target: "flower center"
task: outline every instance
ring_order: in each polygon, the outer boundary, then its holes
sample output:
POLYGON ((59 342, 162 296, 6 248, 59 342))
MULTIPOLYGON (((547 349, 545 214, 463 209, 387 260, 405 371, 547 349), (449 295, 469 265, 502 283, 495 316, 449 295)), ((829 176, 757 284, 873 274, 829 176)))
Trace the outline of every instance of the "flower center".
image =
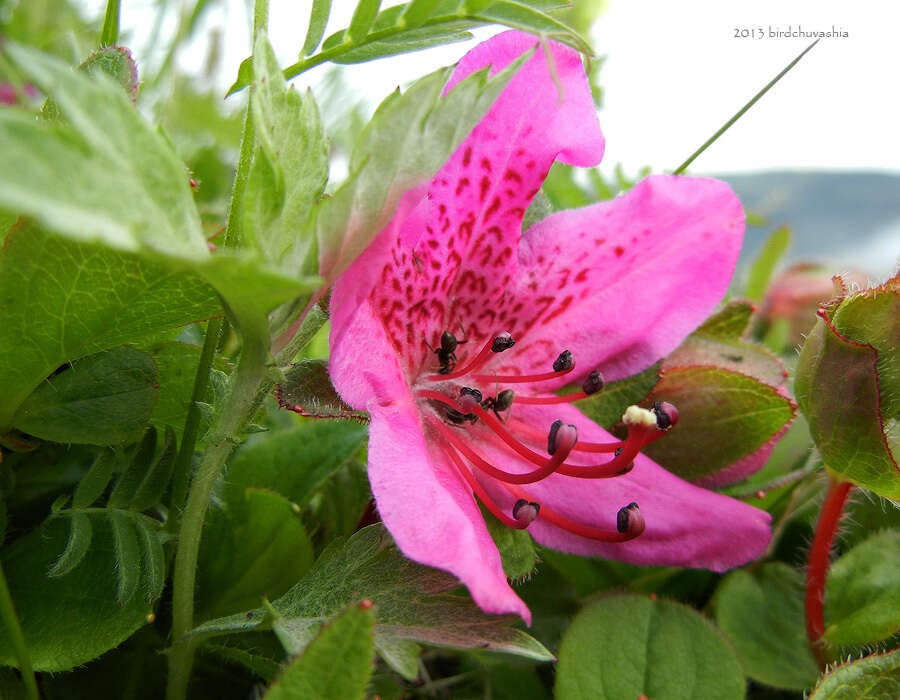
POLYGON ((511 389, 499 390, 502 384, 534 384, 561 377, 573 371, 576 362, 570 350, 562 351, 547 372, 529 375, 505 375, 484 373, 484 368, 497 354, 511 349, 516 342, 507 331, 494 335, 465 364, 459 361, 455 352, 469 339, 459 339, 448 331, 443 331, 439 348, 433 349, 439 368, 436 374, 423 374, 415 384, 415 396, 422 401, 426 423, 437 443, 478 498, 500 521, 513 528, 523 529, 539 518, 570 532, 591 539, 608 542, 623 542, 639 536, 645 529, 644 519, 637 504, 633 502, 617 510, 615 531, 596 528, 574 521, 538 502, 522 487, 542 480, 555 473, 575 478, 597 479, 612 478, 628 473, 641 449, 664 435, 678 421, 678 412, 672 404, 658 402, 649 410, 630 405, 622 419, 628 430, 627 439, 605 444, 579 441, 575 426, 556 419, 547 433, 511 415, 514 403, 545 405, 574 402, 601 391, 605 383, 597 369, 588 374, 579 392, 562 396, 553 394, 535 395, 516 393, 511 389), (534 466, 531 470, 515 474, 499 468, 474 449, 480 441, 534 466), (491 478, 516 501, 509 513, 499 506, 476 476, 475 471, 491 478), (611 454, 611 458, 604 462, 585 464, 567 461, 574 453, 611 454), (493 397, 478 387, 496 386, 493 397))

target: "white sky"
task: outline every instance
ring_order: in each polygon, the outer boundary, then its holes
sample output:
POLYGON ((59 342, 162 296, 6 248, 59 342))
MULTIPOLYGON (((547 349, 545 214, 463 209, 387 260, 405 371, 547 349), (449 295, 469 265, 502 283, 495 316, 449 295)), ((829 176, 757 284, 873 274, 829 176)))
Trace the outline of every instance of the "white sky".
MULTIPOLYGON (((818 0, 609 0, 609 8, 596 24, 591 39, 597 54, 609 56, 599 79, 605 90, 605 103, 599 119, 608 141, 603 169, 608 171, 619 161, 632 173, 645 164, 662 171, 675 168, 812 40, 804 38, 769 38, 769 28, 784 30, 801 24, 803 31, 847 31, 850 37, 825 39, 691 167, 694 172, 739 172, 772 169, 869 169, 900 172, 900 92, 896 75, 900 65, 900 3, 866 0, 854 3, 818 0), (735 30, 763 29, 764 38, 734 38, 735 30)), ((466 43, 348 67, 345 78, 374 105, 393 89, 439 66, 454 62, 466 51, 466 43)), ((247 9, 242 0, 224 0, 207 14, 206 25, 224 31, 224 61, 232 68, 222 80, 229 85, 240 60, 249 53, 247 9)), ((305 33, 310 0, 271 0, 270 37, 284 65, 294 62, 305 33)), ((124 0, 122 28, 135 27, 139 37, 147 32, 152 4, 145 0, 124 0)), ((347 26, 356 0, 334 0, 327 34, 347 26)), ((182 58, 196 66, 203 61, 203 49, 197 46, 182 58)), ((325 71, 320 66, 299 80, 300 85, 314 83, 325 71)), ((85 0, 85 5, 106 5, 99 0, 85 0)), ((491 30, 478 30, 483 39, 491 30)))

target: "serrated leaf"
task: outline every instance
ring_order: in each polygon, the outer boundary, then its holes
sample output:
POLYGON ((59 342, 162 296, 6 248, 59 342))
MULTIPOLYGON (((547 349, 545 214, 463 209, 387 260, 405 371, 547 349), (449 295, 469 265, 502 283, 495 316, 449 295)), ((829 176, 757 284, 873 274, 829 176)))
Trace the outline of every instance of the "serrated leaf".
POLYGON ((233 506, 243 503, 245 490, 249 488, 268 489, 276 492, 300 506, 306 506, 315 493, 364 446, 368 434, 367 427, 352 423, 325 421, 310 422, 251 438, 237 450, 231 461, 224 485, 224 499, 233 506))
POLYGON ((563 638, 556 675, 555 697, 561 700, 634 700, 640 696, 673 700, 700 698, 707 700, 742 700, 745 692, 745 683, 738 659, 720 632, 707 620, 694 610, 674 602, 626 595, 607 597, 585 608, 575 619, 563 638))
POLYGON ((342 400, 334 388, 329 376, 327 360, 311 359, 294 364, 284 375, 284 380, 277 385, 276 393, 280 406, 304 416, 319 418, 339 418, 352 419, 361 422, 368 422, 368 416, 365 412, 353 409, 342 400))
POLYGON ((45 378, 64 363, 132 341, 137 341, 163 330, 221 314, 222 308, 218 296, 209 285, 194 275, 173 275, 164 265, 142 259, 139 255, 112 250, 96 244, 81 243, 47 233, 24 219, 9 234, 0 250, 0 296, 5 302, 0 308, 0 385, 5 389, 0 401, 0 426, 7 425, 18 406, 45 378))
POLYGON ((609 427, 620 421, 625 410, 630 405, 636 404, 645 399, 659 380, 659 373, 660 363, 657 363, 647 369, 633 376, 606 384, 603 389, 578 403, 579 410, 603 427, 609 427))
POLYGON ((99 499, 112 479, 113 471, 118 461, 116 453, 109 448, 100 452, 89 470, 80 481, 73 496, 72 507, 76 509, 87 508, 99 499))
POLYGON ((380 0, 357 0, 357 5, 355 9, 349 26, 345 33, 346 40, 352 43, 358 43, 365 38, 377 15, 380 4, 380 0))
POLYGON ((47 576, 52 577, 64 576, 72 571, 84 558, 90 548, 92 537, 92 527, 88 517, 85 513, 74 512, 67 514, 70 525, 69 537, 65 549, 53 565, 47 572, 47 576))
POLYGON ((140 582, 142 567, 138 541, 133 520, 126 514, 111 508, 108 512, 108 519, 111 525, 116 563, 117 587, 116 597, 120 606, 125 606, 134 596, 140 582))
MULTIPOLYGON (((399 639, 443 646, 501 651, 543 661, 554 658, 546 648, 524 632, 509 626, 514 616, 485 615, 468 598, 444 593, 459 583, 447 573, 421 566, 403 557, 392 543, 383 526, 379 524, 361 529, 349 538, 336 540, 323 552, 310 572, 287 593, 271 605, 279 616, 270 623, 289 653, 299 653, 309 644, 321 622, 338 613, 343 606, 364 599, 371 599, 376 607, 375 643, 382 639, 399 639)), ((262 609, 211 621, 194 629, 192 635, 207 636, 254 629, 266 618, 262 609)))
POLYGON ((769 236, 750 268, 744 290, 744 295, 749 299, 756 302, 762 301, 770 282, 775 268, 789 246, 791 239, 791 231, 786 227, 780 227, 769 236))
POLYGON ((793 417, 794 411, 791 401, 778 393, 776 389, 747 376, 717 367, 684 367, 666 371, 652 392, 649 401, 669 401, 677 406, 680 416, 678 424, 665 438, 645 448, 644 452, 669 470, 688 480, 694 480, 717 472, 758 449, 774 436, 793 417))
POLYGON ((365 696, 366 686, 373 669, 373 634, 374 616, 371 608, 353 605, 323 628, 301 656, 289 664, 264 697, 270 700, 300 700, 306 698, 321 700, 361 700, 365 696))
POLYGON ((441 92, 450 74, 448 69, 437 71, 416 82, 403 94, 394 94, 382 103, 361 136, 351 156, 349 178, 333 196, 320 204, 317 219, 320 269, 327 280, 333 280, 347 268, 392 217, 402 196, 413 187, 430 179, 486 112, 525 59, 519 59, 488 80, 486 71, 479 71, 458 84, 448 95, 441 97, 441 92))
POLYGON ((895 700, 900 694, 900 649, 889 653, 869 656, 838 666, 822 677, 808 700, 895 700))
POLYGON ((156 449, 157 436, 155 428, 150 428, 145 434, 143 439, 123 472, 119 477, 110 495, 108 506, 115 508, 127 508, 139 486, 150 469, 156 449))
MULTIPOLYGON (((842 335, 829 320, 827 312, 822 312, 816 325, 806 338, 797 366, 795 389, 798 402, 809 422, 810 432, 826 466, 843 478, 892 500, 900 500, 900 468, 897 463, 900 449, 892 426, 898 419, 882 413, 882 375, 879 371, 880 353, 864 339, 855 340, 842 335)), ((896 354, 896 343, 887 350, 896 354)), ((891 330, 900 329, 895 319, 891 330)))
POLYGON ((782 563, 769 563, 752 573, 742 570, 731 572, 720 584, 715 595, 715 620, 734 645, 745 671, 750 678, 770 686, 795 690, 804 690, 814 685, 819 675, 818 665, 812 654, 806 634, 804 612, 804 584, 802 574, 782 563))
MULTIPOLYGON (((53 672, 66 670, 86 663, 117 646, 145 624, 149 610, 141 597, 135 596, 122 607, 116 599, 115 557, 109 518, 93 518, 93 534, 91 546, 82 561, 66 576, 50 578, 45 575, 64 548, 69 532, 69 524, 65 518, 53 518, 6 549, 3 554, 3 566, 31 659, 35 670, 53 672)), ((0 635, 0 665, 16 665, 16 656, 6 635, 0 635)))
POLYGON ((888 530, 874 534, 841 556, 830 568, 826 582, 825 605, 826 621, 825 640, 833 645, 861 646, 886 639, 900 630, 900 532, 888 530))
POLYGON ((159 503, 171 478, 177 451, 177 445, 174 430, 170 427, 166 427, 165 438, 160 454, 153 462, 149 469, 145 472, 141 481, 130 500, 130 508, 137 511, 145 510, 159 503))
POLYGON ((83 358, 41 384, 22 404, 13 419, 13 423, 19 430, 43 439, 56 442, 107 445, 129 442, 139 438, 148 422, 157 391, 158 373, 150 355, 124 346, 83 358))
POLYGON ((278 494, 267 490, 249 488, 239 493, 231 490, 226 501, 227 509, 210 512, 201 546, 198 606, 200 616, 205 618, 225 615, 257 605, 263 595, 274 598, 284 593, 308 571, 313 561, 312 544, 300 518, 290 501, 278 494), (234 504, 234 497, 239 497, 243 503, 234 504))
POLYGON ((153 604, 161 595, 165 583, 166 571, 165 552, 162 544, 160 532, 151 528, 143 519, 136 519, 134 522, 142 552, 143 573, 145 593, 145 599, 148 604, 153 604))
POLYGON ((331 0, 313 0, 307 32, 301 52, 301 56, 307 56, 314 52, 320 42, 324 33, 330 13, 331 5, 331 0))
POLYGON ((256 149, 244 201, 242 236, 250 240, 274 266, 299 271, 313 244, 313 232, 308 224, 311 210, 324 189, 328 173, 327 141, 315 99, 310 91, 299 93, 291 86, 286 86, 275 56, 264 34, 260 32, 254 50, 254 81, 251 91, 251 109, 260 147, 256 149))

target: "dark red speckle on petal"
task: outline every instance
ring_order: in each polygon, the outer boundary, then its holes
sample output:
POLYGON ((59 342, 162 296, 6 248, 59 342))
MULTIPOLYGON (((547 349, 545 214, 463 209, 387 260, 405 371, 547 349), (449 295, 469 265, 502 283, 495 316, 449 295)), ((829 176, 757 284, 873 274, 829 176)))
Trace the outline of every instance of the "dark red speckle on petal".
POLYGON ((463 176, 458 182, 457 187, 455 193, 458 197, 462 192, 470 183, 469 179, 463 176))
POLYGON ((463 155, 462 164, 465 168, 468 166, 471 160, 472 151, 471 147, 467 147, 463 155))
POLYGON ((485 157, 481 159, 481 165, 482 169, 489 173, 491 172, 491 163, 489 159, 485 157))
POLYGON ((480 182, 480 192, 479 196, 481 201, 483 201, 490 187, 491 183, 489 176, 483 176, 480 182))
POLYGON ((624 247, 620 246, 616 246, 614 249, 615 254, 617 257, 621 257, 624 253, 625 251, 624 247))

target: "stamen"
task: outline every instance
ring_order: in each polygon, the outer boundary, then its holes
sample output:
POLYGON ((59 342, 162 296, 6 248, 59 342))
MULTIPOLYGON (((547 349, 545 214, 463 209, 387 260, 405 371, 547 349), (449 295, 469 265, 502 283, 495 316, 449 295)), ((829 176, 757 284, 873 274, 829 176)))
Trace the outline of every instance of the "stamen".
POLYGON ((662 431, 666 431, 675 426, 679 419, 679 414, 675 406, 668 402, 655 402, 650 410, 656 415, 657 421, 657 427, 662 431))
POLYGON ((508 332, 502 332, 488 341, 479 353, 469 364, 462 368, 446 374, 428 375, 427 379, 434 381, 438 381, 457 378, 465 375, 481 367, 489 361, 492 353, 500 353, 512 347, 516 342, 508 332))
POLYGON ((524 499, 519 499, 514 505, 512 510, 513 518, 520 522, 528 524, 532 522, 538 517, 540 510, 540 504, 536 502, 530 502, 524 499))
MULTIPOLYGON (((598 443, 577 441, 573 449, 575 451, 579 451, 595 453, 611 453, 621 448, 625 445, 625 441, 617 441, 610 443, 598 443)), ((525 433, 528 437, 537 441, 543 439, 544 435, 543 433, 529 424, 513 418, 510 423, 518 432, 525 433)))
MULTIPOLYGON (((509 527, 516 529, 526 529, 534 519, 526 520, 527 512, 518 512, 514 507, 513 514, 522 516, 521 520, 516 517, 511 518, 503 512, 465 465, 454 449, 449 445, 442 445, 445 453, 449 456, 457 471, 484 505, 496 518, 509 527)), ((540 508, 535 502, 535 512, 540 508)))
POLYGON ((474 378, 479 381, 485 382, 494 381, 501 383, 523 383, 548 380, 563 376, 569 373, 574 369, 575 365, 574 359, 570 351, 564 350, 553 363, 553 371, 539 374, 529 375, 476 375, 474 378))
MULTIPOLYGON (((541 519, 574 534, 593 540, 605 542, 624 542, 638 537, 645 530, 645 523, 636 504, 632 503, 617 512, 617 531, 612 531, 588 526, 574 521, 551 509, 545 505, 541 505, 540 512, 541 519), (623 519, 628 529, 623 532, 618 528, 623 519), (626 510, 626 516, 621 514, 626 510)), ((531 501, 529 494, 522 489, 514 486, 504 486, 508 491, 518 498, 527 502, 531 501)))
POLYGON ((518 401, 525 404, 546 405, 562 403, 570 403, 581 400, 601 390, 605 384, 601 374, 598 370, 593 370, 584 381, 582 385, 582 391, 577 393, 563 396, 531 397, 533 396, 518 396, 518 401))
POLYGON ((557 441, 555 454, 548 460, 541 460, 539 468, 535 470, 521 474, 508 473, 495 467, 480 456, 461 439, 436 420, 432 420, 431 424, 441 435, 448 442, 461 453, 477 468, 489 476, 503 482, 515 484, 523 484, 534 483, 545 478, 558 469, 570 452, 577 437, 574 426, 563 426, 561 439, 557 441))

